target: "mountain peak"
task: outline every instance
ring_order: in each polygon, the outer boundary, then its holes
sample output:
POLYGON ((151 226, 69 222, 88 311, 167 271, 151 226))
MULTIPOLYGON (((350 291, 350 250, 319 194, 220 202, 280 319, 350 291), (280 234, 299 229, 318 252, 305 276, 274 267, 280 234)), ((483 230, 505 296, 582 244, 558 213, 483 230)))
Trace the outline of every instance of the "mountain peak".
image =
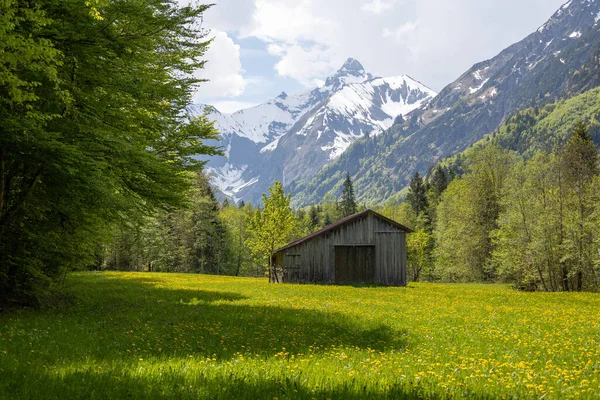
POLYGON ((539 28, 537 32, 551 36, 563 36, 566 29, 568 33, 573 33, 580 32, 577 30, 573 31, 573 29, 587 28, 590 26, 597 26, 600 19, 600 8, 598 3, 593 0, 569 0, 557 10, 553 16, 543 25, 539 28))
POLYGON ((361 63, 357 60, 349 57, 338 72, 338 73, 347 75, 362 76, 365 72, 364 68, 361 63))
POLYGON ((349 58, 337 72, 326 80, 325 87, 336 90, 345 85, 353 83, 361 83, 367 80, 372 79, 372 75, 367 73, 361 63, 355 59, 349 58))

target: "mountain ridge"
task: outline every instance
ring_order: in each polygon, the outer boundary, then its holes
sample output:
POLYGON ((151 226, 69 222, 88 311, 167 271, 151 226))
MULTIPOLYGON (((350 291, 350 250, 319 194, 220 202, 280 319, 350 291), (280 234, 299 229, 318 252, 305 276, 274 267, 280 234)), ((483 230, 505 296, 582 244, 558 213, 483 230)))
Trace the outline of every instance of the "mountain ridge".
MULTIPOLYGON (((367 72, 357 59, 349 58, 338 71, 327 79, 322 87, 291 95, 283 92, 278 96, 260 105, 231 114, 224 114, 215 109, 210 115, 223 137, 218 144, 225 151, 225 158, 208 158, 207 169, 213 182, 223 194, 235 200, 259 201, 262 194, 277 179, 287 185, 302 179, 312 178, 322 167, 332 162, 358 139, 368 136, 377 136, 394 124, 398 115, 408 113, 424 104, 437 94, 433 90, 406 75, 391 77, 376 77, 367 72)), ((201 106, 191 108, 192 114, 201 112, 201 106)))
POLYGON ((440 159, 464 149, 498 128, 504 120, 519 110, 536 105, 542 105, 573 96, 600 84, 599 66, 597 60, 600 55, 600 34, 599 30, 600 0, 574 0, 566 3, 541 27, 521 41, 506 48, 495 57, 476 64, 444 89, 426 105, 413 111, 382 135, 357 141, 340 157, 320 171, 314 178, 292 184, 288 188, 293 197, 293 204, 297 207, 317 202, 329 193, 336 196, 343 175, 348 171, 353 176, 359 201, 375 203, 385 201, 404 187, 416 170, 423 173, 440 159))

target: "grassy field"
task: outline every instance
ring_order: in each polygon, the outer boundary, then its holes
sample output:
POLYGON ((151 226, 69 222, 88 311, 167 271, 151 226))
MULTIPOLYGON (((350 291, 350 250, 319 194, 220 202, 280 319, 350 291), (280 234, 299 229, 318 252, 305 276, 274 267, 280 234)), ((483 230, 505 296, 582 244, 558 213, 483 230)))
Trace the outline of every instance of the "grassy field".
POLYGON ((0 397, 9 399, 222 398, 270 399, 299 398, 363 399, 368 398, 600 398, 600 296, 591 294, 522 294, 501 286, 412 284, 406 288, 370 288, 280 285, 269 285, 265 280, 186 275, 107 273, 80 273, 69 276, 67 292, 75 294, 75 302, 56 309, 11 311, 0 314, 0 397))

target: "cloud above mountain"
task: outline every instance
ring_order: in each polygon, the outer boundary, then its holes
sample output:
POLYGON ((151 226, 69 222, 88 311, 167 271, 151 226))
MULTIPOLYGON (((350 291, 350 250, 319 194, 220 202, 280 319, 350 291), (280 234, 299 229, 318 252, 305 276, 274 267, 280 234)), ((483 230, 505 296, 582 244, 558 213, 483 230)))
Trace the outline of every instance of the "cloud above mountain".
MULTIPOLYGON (((238 58, 240 66, 227 60, 228 85, 221 86, 221 97, 232 100, 257 102, 273 95, 265 92, 261 100, 256 89, 248 99, 246 82, 254 76, 244 71, 256 69, 252 63, 271 63, 264 69, 263 77, 271 80, 286 79, 298 82, 304 86, 312 86, 334 71, 348 57, 358 58, 373 74, 384 76, 406 73, 439 90, 476 62, 489 57, 538 28, 565 0, 350 0, 214 0, 215 6, 205 14, 204 24, 206 28, 213 29, 217 36, 213 48, 215 65, 221 62, 217 58, 238 58), (243 59, 245 42, 250 42, 265 53, 263 57, 243 59), (241 46, 241 55, 223 35, 241 46)), ((212 80, 220 80, 221 67, 207 70, 205 76, 212 80)), ((204 93, 203 98, 212 97, 219 84, 204 93)))

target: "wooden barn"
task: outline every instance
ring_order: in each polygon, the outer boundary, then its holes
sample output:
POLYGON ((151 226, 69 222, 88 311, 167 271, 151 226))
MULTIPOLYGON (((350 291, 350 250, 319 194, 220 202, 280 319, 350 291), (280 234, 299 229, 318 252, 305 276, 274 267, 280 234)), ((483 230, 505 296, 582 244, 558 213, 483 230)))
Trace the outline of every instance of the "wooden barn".
POLYGON ((273 282, 301 283, 357 284, 367 284, 371 283, 394 286, 406 286, 406 260, 407 256, 406 235, 412 230, 371 210, 367 210, 344 219, 276 251, 272 255, 273 270, 270 275, 273 282))

